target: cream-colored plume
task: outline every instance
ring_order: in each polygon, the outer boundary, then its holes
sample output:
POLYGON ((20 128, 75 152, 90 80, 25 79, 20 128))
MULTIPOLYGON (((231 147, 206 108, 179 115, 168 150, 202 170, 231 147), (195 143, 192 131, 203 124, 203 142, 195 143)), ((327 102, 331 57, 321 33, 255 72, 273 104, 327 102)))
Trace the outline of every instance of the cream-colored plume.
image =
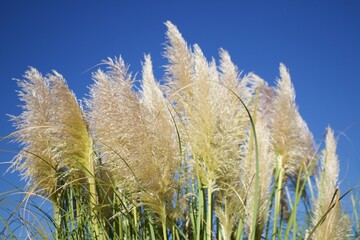
POLYGON ((313 137, 307 126, 307 125, 300 115, 295 102, 295 94, 293 86, 291 82, 290 76, 285 66, 281 63, 280 68, 280 78, 277 83, 276 90, 276 96, 273 104, 273 114, 271 120, 271 134, 275 153, 282 161, 281 165, 284 169, 286 176, 297 174, 301 166, 307 167, 314 156, 313 137))
POLYGON ((137 157, 138 149, 137 143, 143 141, 144 131, 145 128, 142 122, 139 103, 135 92, 132 91, 132 79, 123 60, 119 59, 108 59, 105 63, 108 67, 108 71, 104 72, 100 70, 93 74, 94 82, 90 90, 90 95, 91 99, 86 102, 89 109, 89 118, 90 128, 96 140, 96 144, 101 155, 103 163, 113 175, 114 179, 118 182, 122 182, 126 184, 133 182, 136 174, 132 168, 141 164, 142 160, 137 157))
POLYGON ((25 104, 22 105, 23 111, 19 116, 10 116, 17 130, 15 137, 15 141, 19 142, 23 146, 23 150, 15 157, 12 164, 12 168, 21 172, 22 177, 28 181, 28 187, 36 186, 36 188, 44 190, 45 194, 50 194, 56 189, 56 175, 58 168, 58 159, 54 158, 51 153, 52 148, 56 142, 56 138, 51 129, 55 119, 55 111, 52 99, 49 79, 44 77, 34 68, 30 68, 24 75, 25 80, 18 80, 18 84, 21 89, 19 93, 20 100, 25 104))
POLYGON ((314 204, 314 208, 313 227, 320 223, 313 235, 315 240, 330 239, 338 240, 343 239, 348 239, 348 235, 351 229, 351 224, 348 215, 342 214, 341 206, 339 201, 340 193, 338 189, 339 163, 337 154, 336 153, 336 141, 332 129, 328 127, 326 137, 326 147, 323 153, 321 161, 321 169, 320 174, 317 180, 318 196, 314 204))
POLYGON ((23 107, 24 111, 20 116, 12 118, 18 130, 15 134, 15 139, 24 146, 23 150, 17 155, 13 162, 13 168, 22 172, 23 177, 29 179, 29 187, 34 187, 43 191, 49 196, 59 187, 62 187, 57 185, 59 181, 64 181, 65 177, 72 177, 77 179, 82 176, 90 174, 93 170, 92 140, 89 134, 84 118, 83 113, 74 95, 69 89, 65 81, 61 75, 56 72, 44 78, 36 69, 32 68, 25 73, 26 80, 18 81, 21 90, 19 93, 20 98, 24 103, 23 107))
MULTIPOLYGON (((143 65, 143 83, 141 92, 142 114, 146 128, 146 146, 139 147, 147 167, 149 166, 153 169, 142 169, 143 181, 142 186, 145 190, 140 197, 144 202, 157 210, 163 222, 166 221, 166 217, 165 210, 169 215, 169 210, 171 210, 174 203, 171 199, 175 194, 178 185, 175 181, 175 174, 179 173, 180 163, 180 147, 175 124, 171 114, 171 108, 164 97, 164 95, 154 77, 152 67, 150 56, 145 56, 145 61, 143 65)), ((178 182, 180 180, 178 175, 178 182)))
POLYGON ((168 91, 169 100, 177 102, 179 95, 185 98, 191 98, 191 91, 189 87, 192 83, 193 65, 192 53, 190 49, 175 25, 168 21, 165 24, 168 29, 166 35, 168 41, 165 48, 165 52, 164 56, 168 59, 169 63, 166 67, 166 76, 167 84, 171 87, 169 93, 168 91))
POLYGON ((109 170, 121 189, 131 192, 133 200, 137 199, 143 204, 149 205, 154 212, 159 214, 162 221, 166 220, 166 208, 171 208, 171 197, 176 187, 175 180, 175 175, 179 167, 179 145, 175 127, 166 103, 164 96, 155 80, 152 70, 151 58, 146 55, 143 67, 143 86, 139 95, 132 90, 132 80, 122 59, 108 60, 109 71, 105 72, 99 70, 94 76, 95 82, 91 89, 91 99, 87 102, 90 110, 89 116, 91 129, 96 137, 99 150, 103 157, 104 167, 109 170))

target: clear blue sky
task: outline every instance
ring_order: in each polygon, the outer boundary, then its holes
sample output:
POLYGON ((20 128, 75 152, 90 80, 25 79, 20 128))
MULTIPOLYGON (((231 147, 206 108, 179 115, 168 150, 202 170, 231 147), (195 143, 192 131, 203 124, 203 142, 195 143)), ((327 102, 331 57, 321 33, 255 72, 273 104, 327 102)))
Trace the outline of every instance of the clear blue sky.
MULTIPOLYGON (((98 63, 103 59, 121 55, 131 65, 130 70, 135 73, 139 72, 144 53, 151 53, 153 61, 156 77, 161 79, 166 61, 162 58, 165 28, 163 23, 167 20, 172 21, 179 29, 189 44, 198 43, 208 58, 213 57, 217 58, 218 48, 224 48, 229 51, 234 62, 246 73, 251 71, 256 73, 273 85, 278 74, 278 66, 281 61, 289 68, 297 95, 297 101, 301 113, 318 141, 322 139, 325 129, 329 125, 340 135, 338 152, 341 160, 341 169, 342 193, 351 186, 360 184, 360 47, 360 1, 245 1, 185 1, 115 1, 45 1, 19 1, 1 0, 0 5, 0 136, 4 136, 14 131, 6 114, 18 115, 20 111, 18 98, 15 92, 18 88, 12 78, 21 78, 28 66, 33 66, 46 73, 54 69, 61 73, 79 98, 83 98, 87 92, 87 87, 91 82, 91 71, 85 71, 98 63)), ((0 176, 21 186, 17 176, 9 174, 3 175, 7 166, 0 165, 0 176)), ((9 161, 14 154, 0 152, 1 162, 9 161)), ((1 150, 10 146, 4 142, 0 142, 1 150)), ((7 188, 0 182, 0 192, 7 188)))

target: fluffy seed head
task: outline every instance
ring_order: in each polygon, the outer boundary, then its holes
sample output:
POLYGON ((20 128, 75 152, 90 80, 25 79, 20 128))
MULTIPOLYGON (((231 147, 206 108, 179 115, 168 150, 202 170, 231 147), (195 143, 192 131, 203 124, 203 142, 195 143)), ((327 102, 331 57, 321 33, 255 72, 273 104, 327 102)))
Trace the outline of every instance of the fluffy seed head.
POLYGON ((326 134, 326 146, 321 159, 321 168, 320 175, 317 180, 318 196, 314 203, 314 208, 313 227, 321 221, 323 221, 319 227, 316 230, 314 234, 314 239, 347 239, 351 226, 350 221, 348 216, 343 214, 339 200, 340 194, 338 190, 339 160, 336 152, 336 139, 335 141, 333 130, 329 127, 326 134), (334 205, 333 209, 330 210, 325 219, 321 220, 332 205, 334 205))
POLYGON ((290 76, 285 66, 281 63, 280 68, 280 78, 277 83, 276 90, 276 96, 274 100, 274 106, 273 115, 271 119, 271 132, 275 153, 282 157, 282 166, 285 170, 285 175, 296 175, 301 166, 307 167, 314 155, 313 140, 312 135, 307 126, 307 125, 300 115, 295 102, 295 94, 293 86, 291 82, 290 76))
POLYGON ((88 173, 88 165, 92 163, 92 140, 88 132, 82 111, 74 95, 69 89, 65 81, 61 75, 54 71, 52 75, 44 77, 34 68, 30 68, 25 74, 25 80, 19 80, 18 83, 21 89, 19 93, 20 99, 24 102, 22 115, 12 118, 18 131, 15 134, 15 140, 23 145, 23 149, 14 159, 12 167, 21 172, 23 177, 29 180, 27 185, 43 191, 46 195, 50 195, 56 190, 59 177, 69 176, 74 177, 88 173))

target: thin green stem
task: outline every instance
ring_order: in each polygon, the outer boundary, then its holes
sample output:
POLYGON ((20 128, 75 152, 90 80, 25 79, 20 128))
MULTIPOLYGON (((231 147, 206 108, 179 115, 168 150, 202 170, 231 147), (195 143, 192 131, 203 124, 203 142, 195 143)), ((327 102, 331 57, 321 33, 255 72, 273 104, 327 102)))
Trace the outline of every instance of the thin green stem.
POLYGON ((244 223, 243 219, 240 218, 238 224, 236 235, 236 240, 238 240, 243 239, 243 237, 244 223))
POLYGON ((166 214, 165 202, 162 207, 162 212, 161 217, 162 227, 163 239, 166 240, 167 240, 167 229, 166 218, 167 217, 166 214))
POLYGON ((211 240, 212 238, 212 187, 211 183, 210 183, 207 190, 208 194, 207 205, 207 217, 206 228, 206 232, 207 240, 211 240))
POLYGON ((133 209, 133 216, 135 232, 135 239, 138 239, 138 234, 137 234, 139 229, 138 228, 138 222, 137 213, 137 209, 135 206, 133 209))
POLYGON ((274 215, 273 232, 272 239, 275 240, 278 233, 278 221, 280 210, 280 204, 282 188, 282 184, 284 175, 284 170, 282 166, 282 160, 281 156, 277 156, 277 162, 276 167, 277 175, 276 173, 277 178, 276 185, 275 202, 274 215))
POLYGON ((201 235, 201 231, 203 223, 204 204, 204 195, 202 187, 202 185, 199 179, 198 178, 198 183, 197 190, 198 194, 197 195, 198 199, 196 216, 197 217, 196 222, 196 240, 200 240, 201 235))

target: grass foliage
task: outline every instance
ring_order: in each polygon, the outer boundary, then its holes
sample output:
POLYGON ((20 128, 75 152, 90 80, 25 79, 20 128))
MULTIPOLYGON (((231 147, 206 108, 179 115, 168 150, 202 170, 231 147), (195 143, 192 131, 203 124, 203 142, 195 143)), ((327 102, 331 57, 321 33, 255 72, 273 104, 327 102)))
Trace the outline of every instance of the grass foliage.
POLYGON ((106 68, 95 71, 89 95, 81 104, 68 87, 62 76, 56 72, 43 76, 35 68, 30 68, 18 83, 23 112, 18 116, 10 116, 17 130, 9 136, 22 147, 11 163, 10 169, 18 172, 27 183, 26 191, 8 191, 0 194, 1 227, 0 234, 2 239, 189 239, 203 240, 218 239, 348 239, 359 235, 358 199, 353 195, 354 221, 342 210, 340 201, 343 197, 338 187, 339 164, 336 152, 336 140, 331 129, 327 129, 325 144, 315 145, 313 138, 295 103, 295 93, 288 70, 281 63, 279 79, 273 88, 254 73, 242 75, 232 61, 228 52, 221 49, 219 62, 207 60, 198 45, 189 46, 173 23, 166 22, 167 29, 164 55, 168 62, 162 84, 155 80, 150 56, 146 55, 143 63, 142 78, 139 82, 132 76, 122 58, 108 59, 102 63, 106 68), (19 205, 8 202, 17 194, 21 195, 19 205))

